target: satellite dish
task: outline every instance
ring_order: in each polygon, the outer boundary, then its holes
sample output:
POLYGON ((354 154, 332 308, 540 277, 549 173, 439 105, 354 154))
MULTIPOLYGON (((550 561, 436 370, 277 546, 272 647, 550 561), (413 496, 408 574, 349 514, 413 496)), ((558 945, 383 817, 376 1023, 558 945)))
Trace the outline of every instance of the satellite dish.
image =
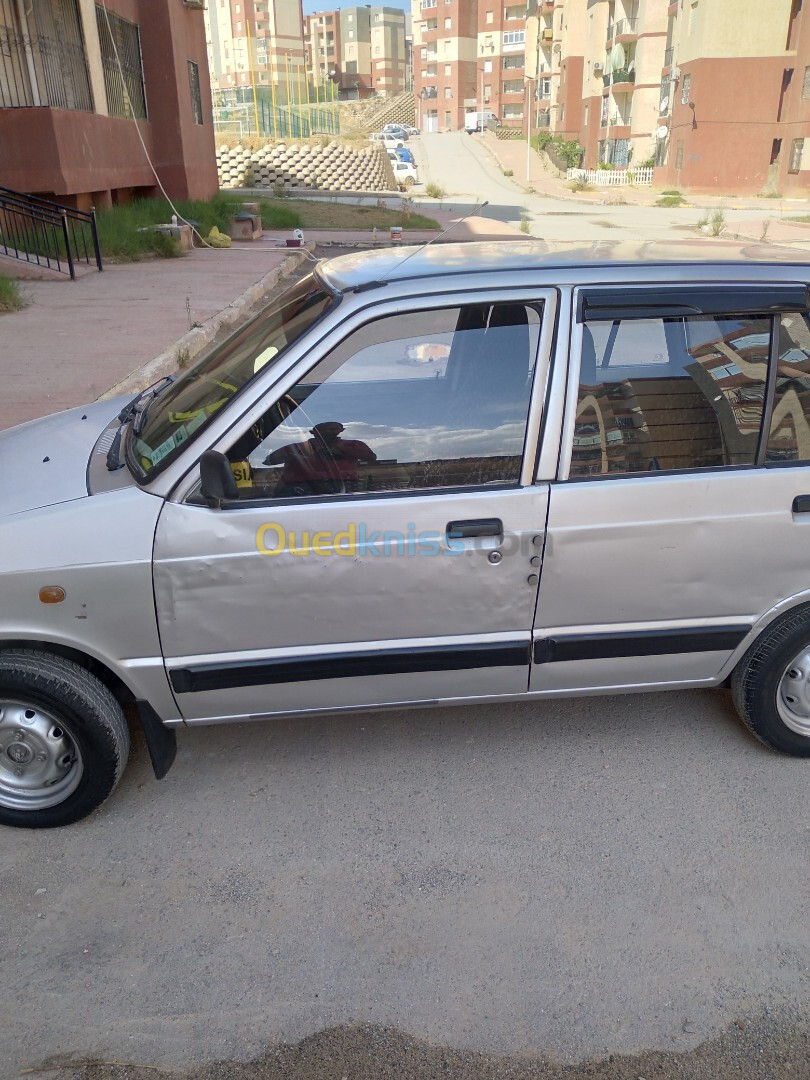
POLYGON ((660 101, 659 110, 659 114, 663 116, 667 112, 670 100, 668 94, 660 101))
POLYGON ((659 140, 663 140, 668 136, 669 132, 668 127, 662 125, 657 128, 656 135, 659 140))

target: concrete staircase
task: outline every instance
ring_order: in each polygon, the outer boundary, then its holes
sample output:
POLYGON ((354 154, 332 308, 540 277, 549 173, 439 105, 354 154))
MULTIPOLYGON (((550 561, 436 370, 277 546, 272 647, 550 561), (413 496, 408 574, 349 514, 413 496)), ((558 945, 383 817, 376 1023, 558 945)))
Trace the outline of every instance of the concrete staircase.
POLYGON ((372 131, 380 131, 387 124, 399 124, 413 126, 415 117, 415 101, 413 91, 407 90, 392 98, 388 99, 366 119, 365 124, 372 131))

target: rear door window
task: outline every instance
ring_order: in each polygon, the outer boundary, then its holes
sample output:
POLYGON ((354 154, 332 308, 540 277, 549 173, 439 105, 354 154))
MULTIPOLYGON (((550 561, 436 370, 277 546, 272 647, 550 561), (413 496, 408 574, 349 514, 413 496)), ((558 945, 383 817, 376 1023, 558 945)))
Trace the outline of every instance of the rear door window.
POLYGON ((584 323, 580 376, 570 472, 571 478, 593 475, 687 470, 756 464, 765 403, 772 318, 754 315, 743 317, 702 316, 669 318, 597 320, 584 323))

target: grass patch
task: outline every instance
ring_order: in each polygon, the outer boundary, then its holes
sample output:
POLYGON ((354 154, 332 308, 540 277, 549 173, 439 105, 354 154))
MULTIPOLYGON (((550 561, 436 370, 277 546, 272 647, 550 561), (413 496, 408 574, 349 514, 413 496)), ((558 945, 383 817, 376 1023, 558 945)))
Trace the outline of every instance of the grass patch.
MULTIPOLYGON (((180 254, 177 244, 169 238, 152 230, 150 226, 171 222, 172 210, 165 199, 147 199, 116 206, 98 213, 98 225, 99 239, 103 256, 120 261, 134 261, 148 256, 173 257, 180 254)), ((221 192, 210 201, 180 200, 175 203, 180 217, 196 222, 200 232, 205 237, 214 225, 224 231, 231 216, 242 201, 221 192)))
POLYGON ((427 195, 431 198, 436 199, 443 199, 447 193, 445 189, 440 185, 434 182, 430 182, 426 186, 425 190, 427 195))
POLYGON ((589 191, 593 191, 594 187, 583 177, 577 177, 569 185, 570 190, 575 193, 589 191))
POLYGON ((785 219, 788 221, 803 223, 810 223, 810 215, 802 215, 800 216, 792 216, 785 219))
POLYGON ((520 232, 524 234, 530 234, 531 230, 530 224, 531 220, 528 210, 525 208, 521 208, 520 217, 520 232))
POLYGON ((14 279, 0 276, 0 312, 11 312, 20 310, 27 306, 27 302, 21 292, 18 282, 14 279))
POLYGON ((286 223, 278 225, 265 225, 265 211, 292 211, 297 219, 295 226, 303 229, 370 230, 374 228, 385 230, 394 225, 409 229, 439 230, 441 226, 433 219, 418 213, 389 209, 385 207, 346 205, 318 200, 295 200, 287 199, 282 206, 265 202, 262 206, 262 219, 265 227, 278 228, 286 227, 286 223))
MULTIPOLYGON (((240 197, 231 194, 220 193, 208 202, 198 201, 177 201, 176 206, 180 217, 194 222, 202 236, 206 237, 214 225, 225 233, 229 220, 245 201, 259 202, 263 229, 365 229, 386 229, 393 225, 399 225, 406 229, 440 229, 438 223, 431 218, 418 214, 373 207, 342 205, 336 202, 240 197)), ((104 258, 116 261, 135 261, 149 256, 174 257, 181 255, 179 247, 171 238, 151 230, 150 226, 171 222, 172 210, 164 199, 136 201, 98 213, 99 238, 104 258)))
POLYGON ((687 205, 686 200, 680 193, 665 193, 656 200, 655 205, 659 207, 671 208, 680 207, 687 205))
POLYGON ((677 189, 665 189, 662 193, 663 196, 680 196, 683 194, 677 189))
POLYGON ((506 177, 511 177, 514 175, 514 171, 511 169, 505 169, 502 174, 506 177))

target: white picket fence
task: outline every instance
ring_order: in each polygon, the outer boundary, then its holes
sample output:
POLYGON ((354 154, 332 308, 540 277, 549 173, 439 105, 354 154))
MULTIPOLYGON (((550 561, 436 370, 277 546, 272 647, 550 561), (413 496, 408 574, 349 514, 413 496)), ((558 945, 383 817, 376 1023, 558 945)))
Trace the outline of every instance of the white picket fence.
POLYGON ((592 186, 626 186, 630 184, 641 186, 650 186, 653 178, 653 167, 640 167, 635 169, 602 169, 588 170, 572 168, 567 171, 567 180, 584 180, 592 186))

